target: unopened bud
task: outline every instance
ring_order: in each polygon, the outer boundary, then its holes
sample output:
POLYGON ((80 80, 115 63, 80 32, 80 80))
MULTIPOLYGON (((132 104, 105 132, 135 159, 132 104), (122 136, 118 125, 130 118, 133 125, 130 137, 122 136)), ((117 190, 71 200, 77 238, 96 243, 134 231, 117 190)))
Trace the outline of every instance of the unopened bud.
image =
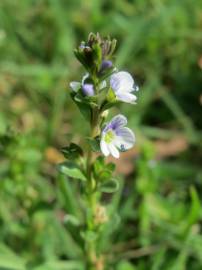
POLYGON ((100 72, 102 72, 106 70, 107 69, 111 68, 113 65, 111 61, 109 60, 103 60, 101 65, 100 72))
POLYGON ((82 87, 82 91, 85 96, 94 96, 94 88, 93 84, 83 84, 82 87))

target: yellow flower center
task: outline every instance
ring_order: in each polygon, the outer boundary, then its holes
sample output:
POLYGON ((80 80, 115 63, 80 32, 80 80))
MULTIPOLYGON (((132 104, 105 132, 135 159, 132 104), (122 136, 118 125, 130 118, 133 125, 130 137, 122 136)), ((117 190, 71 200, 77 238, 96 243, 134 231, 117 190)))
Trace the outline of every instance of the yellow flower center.
POLYGON ((115 136, 114 132, 110 130, 105 134, 105 135, 104 139, 107 144, 111 143, 113 140, 115 136))

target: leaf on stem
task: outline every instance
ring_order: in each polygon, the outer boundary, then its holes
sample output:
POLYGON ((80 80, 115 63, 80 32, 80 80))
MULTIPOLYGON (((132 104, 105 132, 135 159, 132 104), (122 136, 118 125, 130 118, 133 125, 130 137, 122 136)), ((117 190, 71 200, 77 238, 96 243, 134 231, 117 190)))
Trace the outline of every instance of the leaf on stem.
POLYGON ((61 151, 63 154, 65 158, 70 159, 76 159, 83 155, 83 151, 81 147, 74 143, 70 143, 70 145, 62 148, 61 151))
POLYGON ((106 182, 102 183, 101 182, 100 188, 101 192, 109 193, 113 193, 117 191, 119 188, 119 184, 118 180, 114 179, 112 179, 106 182))
POLYGON ((99 156, 95 161, 94 163, 93 170, 94 175, 95 179, 99 179, 100 183, 101 182, 107 181, 112 178, 112 173, 114 172, 115 168, 115 164, 111 163, 106 163, 104 162, 104 158, 103 156, 99 156))
POLYGON ((93 138, 89 138, 88 136, 87 141, 90 146, 92 151, 95 152, 100 152, 100 142, 99 137, 93 138))
POLYGON ((78 179, 82 181, 86 181, 87 180, 85 176, 82 172, 78 165, 75 163, 71 161, 66 161, 68 162, 65 162, 58 164, 58 169, 59 171, 67 176, 71 177, 72 178, 78 179))

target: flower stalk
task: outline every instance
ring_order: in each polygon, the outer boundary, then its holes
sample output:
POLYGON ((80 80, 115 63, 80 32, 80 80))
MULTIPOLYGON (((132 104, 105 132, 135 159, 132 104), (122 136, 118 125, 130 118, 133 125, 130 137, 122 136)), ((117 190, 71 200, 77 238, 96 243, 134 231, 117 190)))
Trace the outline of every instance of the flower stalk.
POLYGON ((86 270, 104 270, 108 269, 103 256, 99 246, 99 241, 103 226, 108 222, 112 222, 107 212, 107 206, 102 205, 102 193, 112 193, 116 191, 118 187, 118 180, 114 179, 113 174, 115 167, 114 163, 107 163, 105 157, 111 155, 115 158, 119 158, 121 152, 126 151, 133 147, 135 141, 135 137, 132 131, 126 127, 127 122, 127 118, 121 114, 116 115, 112 120, 107 123, 105 121, 108 114, 108 110, 122 102, 130 103, 134 104, 137 98, 133 93, 138 90, 131 75, 127 72, 123 71, 118 72, 111 60, 113 54, 116 46, 116 40, 108 38, 103 39, 98 35, 91 33, 87 42, 82 42, 80 46, 75 50, 75 55, 85 69, 86 73, 80 82, 75 81, 70 83, 70 87, 72 90, 70 94, 73 101, 78 107, 90 127, 90 135, 86 141, 87 147, 86 153, 81 147, 72 142, 69 146, 63 148, 63 153, 68 162, 64 163, 60 166, 60 170, 70 178, 75 178, 81 181, 81 196, 83 199, 83 208, 85 208, 83 229, 80 232, 83 240, 84 254, 83 258, 86 270), (85 159, 85 166, 81 161, 85 159), (92 152, 97 152, 96 157, 92 152))

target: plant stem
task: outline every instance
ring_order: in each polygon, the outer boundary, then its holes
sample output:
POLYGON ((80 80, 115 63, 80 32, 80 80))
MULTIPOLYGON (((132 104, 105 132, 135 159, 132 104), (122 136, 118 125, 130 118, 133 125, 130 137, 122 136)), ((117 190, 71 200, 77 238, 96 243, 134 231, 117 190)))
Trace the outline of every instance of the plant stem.
MULTIPOLYGON (((87 177, 88 181, 86 189, 87 201, 87 208, 88 206, 86 220, 87 229, 86 227, 87 232, 95 232, 95 224, 94 220, 96 209, 97 202, 95 186, 94 180, 92 176, 92 171, 93 153, 89 146, 87 157, 87 164, 86 162, 87 177)), ((96 258, 96 244, 95 240, 90 240, 86 239, 86 241, 85 250, 87 263, 86 268, 88 270, 96 270, 95 262, 96 258)), ((98 127, 99 119, 99 111, 97 110, 93 110, 92 113, 91 132, 91 137, 92 139, 96 136, 99 131, 99 125, 98 127)))

